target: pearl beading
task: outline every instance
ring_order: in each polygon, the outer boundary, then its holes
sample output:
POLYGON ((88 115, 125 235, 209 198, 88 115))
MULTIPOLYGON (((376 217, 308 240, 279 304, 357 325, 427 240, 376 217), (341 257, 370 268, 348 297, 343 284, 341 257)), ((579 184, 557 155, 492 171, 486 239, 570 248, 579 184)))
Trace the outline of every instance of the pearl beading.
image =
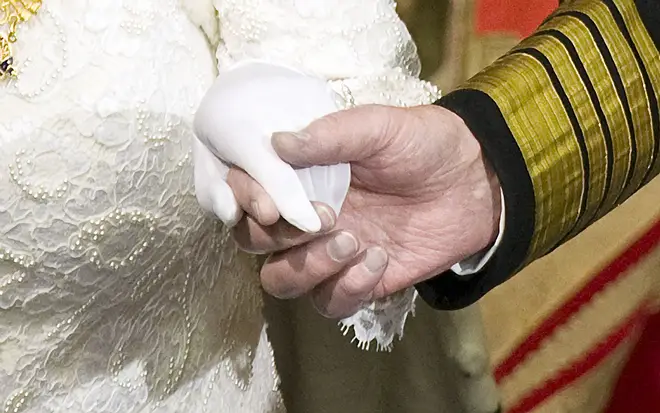
POLYGON ((69 187, 69 180, 64 180, 57 186, 51 189, 47 189, 42 185, 33 185, 29 180, 25 178, 26 171, 34 167, 34 162, 30 159, 26 159, 27 151, 23 149, 16 152, 14 162, 9 168, 9 175, 12 182, 17 185, 24 194, 35 201, 45 202, 51 200, 60 199, 66 194, 69 187))
MULTIPOLYGON (((9 83, 15 93, 28 100, 33 100, 39 97, 53 87, 58 79, 62 76, 68 65, 68 60, 67 35, 64 29, 61 19, 54 14, 47 6, 42 6, 40 13, 35 19, 36 23, 40 25, 47 24, 47 19, 53 24, 57 34, 55 38, 56 42, 56 47, 60 52, 60 61, 54 65, 52 72, 48 74, 41 74, 45 78, 37 88, 26 91, 22 81, 26 76, 33 61, 33 58, 29 56, 24 59, 22 66, 18 68, 16 78, 9 83)), ((23 36, 23 38, 30 35, 28 29, 23 36)), ((40 45, 42 42, 34 40, 36 45, 40 45)))

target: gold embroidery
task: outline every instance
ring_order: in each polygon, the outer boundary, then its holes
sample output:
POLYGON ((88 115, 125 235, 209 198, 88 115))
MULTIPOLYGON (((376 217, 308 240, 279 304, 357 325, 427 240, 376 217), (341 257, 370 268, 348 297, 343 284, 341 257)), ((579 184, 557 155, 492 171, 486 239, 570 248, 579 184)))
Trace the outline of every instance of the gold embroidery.
MULTIPOLYGON (((522 42, 520 46, 466 83, 463 87, 482 91, 490 96, 498 106, 526 162, 533 185, 535 201, 535 226, 525 263, 542 256, 565 237, 567 231, 574 235, 636 190, 645 176, 653 176, 654 166, 645 161, 653 150, 652 109, 646 86, 653 86, 657 96, 660 83, 660 61, 657 49, 642 23, 632 0, 614 0, 614 5, 621 15, 634 47, 630 45, 610 9, 602 3, 583 0, 564 1, 559 12, 576 12, 569 15, 556 13, 544 23, 537 35, 522 42), (577 55, 581 69, 593 85, 593 93, 588 93, 573 59, 557 36, 564 36, 577 55), (584 193, 580 193, 585 171, 580 157, 586 148, 590 173, 586 204, 580 205, 584 193), (584 138, 584 148, 579 148, 569 114, 575 117, 584 138), (605 171, 607 159, 611 160, 610 183, 605 192, 605 171), (545 66, 521 50, 531 51, 547 62, 545 66), (604 123, 593 113, 598 106, 602 110, 604 123), (609 129, 610 149, 605 138, 604 126, 609 129), (644 85, 644 71, 648 74, 652 85, 644 85), (552 85, 549 72, 556 76, 558 84, 552 85), (626 110, 630 113, 632 126, 629 131, 626 110), (632 165, 633 147, 638 157, 632 165), (635 49, 639 51, 641 64, 636 60, 635 49), (598 33, 599 41, 592 32, 598 33)), ((660 161, 656 160, 655 168, 660 167, 660 161)))
POLYGON ((616 27, 616 22, 607 6, 603 3, 596 2, 588 5, 581 0, 577 4, 584 4, 584 11, 599 28, 606 46, 610 51, 615 64, 620 72, 624 85, 627 102, 621 102, 622 107, 627 107, 632 118, 632 131, 628 131, 620 136, 616 136, 614 142, 620 149, 620 153, 615 153, 615 159, 620 157, 627 161, 615 163, 620 169, 614 173, 621 178, 618 187, 612 187, 612 196, 610 202, 605 204, 605 208, 608 210, 614 207, 616 202, 620 200, 623 192, 630 195, 631 191, 638 188, 647 170, 647 165, 632 165, 631 147, 636 147, 638 160, 651 157, 645 155, 652 150, 652 124, 648 101, 641 70, 636 61, 632 50, 620 30, 605 30, 609 27, 616 27), (640 105, 634 105, 634 102, 645 102, 640 105))
MULTIPOLYGON (((618 1, 613 3, 617 8, 630 32, 634 44, 648 73, 657 98, 660 99, 660 51, 653 41, 650 37, 638 13, 630 13, 621 2, 618 1)), ((660 156, 656 156, 655 166, 652 164, 647 167, 652 176, 658 174, 660 166, 660 156)), ((655 137, 655 139, 660 139, 660 137, 655 137)))
POLYGON ((0 0, 0 26, 7 26, 7 33, 0 33, 0 81, 17 75, 14 66, 14 57, 12 51, 12 44, 17 41, 17 31, 20 24, 29 20, 32 16, 36 15, 42 3, 42 0, 0 0))
POLYGON ((489 94, 499 105, 506 117, 507 124, 518 143, 523 154, 527 156, 526 160, 537 198, 535 216, 536 230, 530 246, 530 257, 536 258, 547 253, 548 248, 558 242, 570 227, 577 212, 581 193, 581 161, 577 146, 572 144, 576 139, 567 113, 547 73, 539 62, 530 56, 520 54, 507 56, 492 66, 485 72, 468 82, 468 86, 480 90, 487 90, 489 94), (559 181, 566 191, 552 191, 559 181), (543 125, 544 136, 532 132, 538 130, 539 125, 543 125), (560 160, 564 166, 560 168, 554 167, 560 160), (569 170, 571 175, 580 178, 568 180, 569 170), (547 146, 547 140, 553 140, 555 144, 547 146), (563 205, 569 209, 555 207, 556 205, 563 205))

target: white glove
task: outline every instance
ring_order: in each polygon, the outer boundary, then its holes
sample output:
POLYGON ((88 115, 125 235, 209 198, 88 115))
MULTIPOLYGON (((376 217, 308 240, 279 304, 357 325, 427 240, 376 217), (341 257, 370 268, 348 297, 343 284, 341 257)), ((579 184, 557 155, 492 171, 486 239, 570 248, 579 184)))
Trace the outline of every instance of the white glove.
POLYGON ((211 212, 228 225, 233 225, 241 218, 242 212, 226 180, 229 165, 234 165, 244 170, 260 184, 273 200, 281 216, 291 224, 306 232, 318 232, 321 227, 321 222, 310 201, 324 202, 339 213, 350 184, 350 166, 346 164, 313 167, 295 170, 279 158, 271 144, 272 132, 301 130, 314 120, 338 110, 340 106, 339 97, 324 80, 304 74, 292 69, 261 62, 245 62, 222 71, 202 102, 195 117, 194 126, 197 140, 193 145, 195 182, 197 197, 202 207, 211 212))

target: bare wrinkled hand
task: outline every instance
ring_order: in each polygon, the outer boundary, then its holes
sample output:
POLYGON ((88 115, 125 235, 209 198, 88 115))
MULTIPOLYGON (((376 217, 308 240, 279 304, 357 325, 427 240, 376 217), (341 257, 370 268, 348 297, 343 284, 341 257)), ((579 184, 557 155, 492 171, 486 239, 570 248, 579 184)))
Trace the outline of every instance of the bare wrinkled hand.
POLYGON ((270 255, 261 270, 261 281, 266 291, 279 298, 294 298, 310 293, 319 312, 330 317, 345 317, 357 311, 364 303, 387 296, 445 271, 454 264, 486 248, 496 236, 500 210, 499 183, 483 158, 479 145, 460 118, 445 109, 435 106, 422 106, 408 109, 380 106, 366 106, 332 114, 316 121, 298 133, 278 133, 273 136, 272 144, 279 156, 292 165, 302 167, 350 162, 352 166, 352 182, 343 208, 338 218, 326 205, 314 204, 323 226, 318 233, 302 233, 280 218, 277 207, 261 186, 242 170, 233 167, 226 178, 240 207, 247 213, 233 229, 238 244, 247 251, 270 255))

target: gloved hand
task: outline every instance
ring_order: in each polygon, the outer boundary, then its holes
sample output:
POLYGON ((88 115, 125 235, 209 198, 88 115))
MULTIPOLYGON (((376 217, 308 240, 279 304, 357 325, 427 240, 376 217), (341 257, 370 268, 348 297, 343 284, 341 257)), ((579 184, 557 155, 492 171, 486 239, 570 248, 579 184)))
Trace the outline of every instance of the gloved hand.
POLYGON ((291 224, 304 232, 318 232, 321 228, 321 221, 310 201, 317 201, 330 205, 338 215, 350 184, 350 168, 348 164, 309 167, 295 170, 278 156, 271 145, 271 137, 274 132, 301 130, 316 119, 338 110, 342 105, 339 97, 324 80, 281 66, 258 62, 244 62, 221 72, 199 107, 193 123, 197 140, 193 145, 195 184, 197 197, 202 207, 211 212, 228 225, 233 226, 241 219, 243 212, 226 181, 230 165, 241 168, 263 187, 274 203, 281 216, 291 224))

